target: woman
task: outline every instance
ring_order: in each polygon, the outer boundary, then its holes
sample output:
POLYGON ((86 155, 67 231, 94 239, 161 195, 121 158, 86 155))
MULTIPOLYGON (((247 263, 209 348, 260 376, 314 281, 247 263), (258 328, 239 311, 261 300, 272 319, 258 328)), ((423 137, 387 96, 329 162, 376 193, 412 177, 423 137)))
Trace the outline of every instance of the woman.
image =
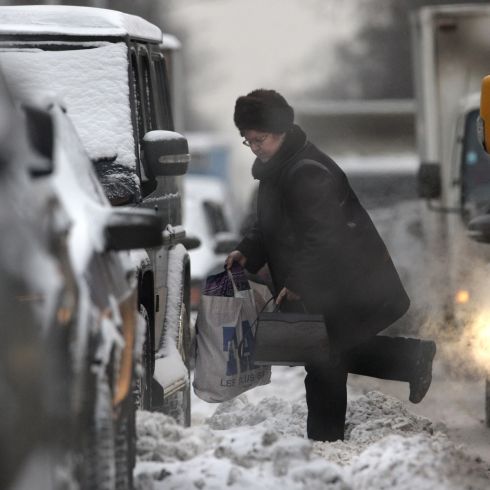
POLYGON ((274 90, 258 89, 238 98, 235 105, 234 122, 244 139, 243 143, 257 156, 252 168, 252 176, 259 181, 256 222, 237 247, 226 259, 227 268, 236 260, 252 274, 268 264, 277 302, 283 311, 301 311, 304 306, 309 313, 323 313, 332 346, 330 359, 322 364, 305 366, 307 373, 305 381, 308 410, 307 429, 308 438, 325 441, 343 440, 347 397, 346 386, 348 372, 388 379, 410 382, 410 401, 417 403, 425 396, 431 381, 432 362, 436 348, 434 342, 376 335, 404 314, 409 306, 409 300, 387 250, 372 222, 351 188, 345 175, 334 161, 309 142, 300 127, 294 124, 294 111, 284 98, 274 90))

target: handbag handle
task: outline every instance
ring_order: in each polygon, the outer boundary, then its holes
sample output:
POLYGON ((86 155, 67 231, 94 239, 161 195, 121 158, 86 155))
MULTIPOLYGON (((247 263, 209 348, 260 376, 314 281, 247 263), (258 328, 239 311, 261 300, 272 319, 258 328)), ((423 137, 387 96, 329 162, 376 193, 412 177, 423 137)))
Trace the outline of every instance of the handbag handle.
MULTIPOLYGON (((257 314, 259 315, 263 312, 269 303, 273 300, 274 300, 274 297, 272 297, 268 300, 267 300, 260 312, 257 314)), ((304 313, 309 313, 303 301, 304 300, 299 300, 304 311, 304 313)), ((273 312, 277 312, 280 311, 280 304, 276 304, 274 308, 273 312)))
MULTIPOLYGON (((299 301, 304 311, 304 313, 308 314, 309 313, 303 301, 303 300, 300 299, 299 301)), ((280 304, 276 305, 273 311, 276 312, 280 311, 280 304)))
MULTIPOLYGON (((266 301, 264 305, 260 311, 257 316, 264 312, 265 309, 270 302, 274 300, 274 298, 272 295, 271 298, 270 298, 266 301)), ((277 307, 273 310, 276 311, 276 309, 279 305, 277 305, 275 306, 277 307)))

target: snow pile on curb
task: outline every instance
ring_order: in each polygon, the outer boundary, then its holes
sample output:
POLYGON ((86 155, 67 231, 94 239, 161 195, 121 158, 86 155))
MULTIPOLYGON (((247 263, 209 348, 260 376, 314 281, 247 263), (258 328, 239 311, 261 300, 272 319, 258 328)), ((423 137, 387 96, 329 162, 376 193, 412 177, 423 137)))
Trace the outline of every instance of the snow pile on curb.
POLYGON ((312 490, 387 489, 484 489, 488 488, 488 476, 479 462, 466 455, 427 419, 410 413, 400 401, 377 392, 370 392, 349 404, 346 440, 333 443, 312 442, 305 438, 306 407, 304 402, 291 403, 276 396, 263 398, 257 405, 250 403, 245 395, 217 406, 215 413, 202 425, 185 429, 176 425, 173 419, 160 414, 138 413, 138 464, 136 470, 136 486, 137 490, 249 488, 296 490, 307 488, 312 490))
POLYGON ((353 463, 350 468, 350 479, 351 488, 358 490, 384 489, 453 490, 483 490, 489 488, 489 479, 479 462, 467 455, 444 435, 438 433, 433 437, 423 434, 407 437, 392 435, 385 438, 367 448, 353 463))
POLYGON ((376 391, 372 391, 349 403, 346 417, 345 440, 332 443, 314 442, 314 452, 326 459, 342 465, 350 464, 351 460, 369 446, 389 435, 395 434, 404 435, 411 435, 423 432, 433 434, 436 429, 430 420, 416 415, 409 412, 401 401, 376 391))
POLYGON ((281 435, 303 437, 306 433, 306 415, 307 411, 305 402, 291 403, 276 396, 267 397, 263 399, 256 406, 248 400, 247 395, 242 395, 232 400, 219 404, 214 413, 206 422, 213 430, 222 430, 245 426, 254 426, 262 423, 264 428, 276 431, 281 435))
POLYGON ((266 490, 275 490, 280 487, 284 490, 298 490, 302 488, 336 490, 349 490, 350 486, 345 481, 343 468, 316 457, 312 458, 312 444, 307 440, 296 436, 283 437, 275 431, 255 426, 243 426, 215 432, 204 426, 194 428, 184 429, 176 425, 173 419, 160 414, 144 414, 144 420, 138 416, 138 439, 143 436, 138 442, 138 458, 147 461, 138 463, 136 471, 136 489, 141 490, 174 489, 182 490, 234 488, 247 489, 256 487, 266 490), (156 419, 158 423, 151 423, 152 418, 156 419))
POLYGON ((177 424, 173 418, 156 412, 137 411, 137 455, 139 460, 144 461, 166 462, 185 461, 193 458, 204 452, 212 446, 216 439, 211 430, 205 426, 200 426, 187 429, 177 424))

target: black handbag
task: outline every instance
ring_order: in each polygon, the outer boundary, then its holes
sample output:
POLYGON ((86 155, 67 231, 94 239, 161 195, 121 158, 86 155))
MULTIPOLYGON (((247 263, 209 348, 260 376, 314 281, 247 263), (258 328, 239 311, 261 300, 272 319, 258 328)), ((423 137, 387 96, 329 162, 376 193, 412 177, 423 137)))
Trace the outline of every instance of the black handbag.
POLYGON ((326 363, 329 359, 329 339, 323 315, 304 313, 287 313, 276 310, 272 312, 263 311, 258 314, 255 335, 254 362, 259 365, 288 365, 292 366, 319 363, 326 363))

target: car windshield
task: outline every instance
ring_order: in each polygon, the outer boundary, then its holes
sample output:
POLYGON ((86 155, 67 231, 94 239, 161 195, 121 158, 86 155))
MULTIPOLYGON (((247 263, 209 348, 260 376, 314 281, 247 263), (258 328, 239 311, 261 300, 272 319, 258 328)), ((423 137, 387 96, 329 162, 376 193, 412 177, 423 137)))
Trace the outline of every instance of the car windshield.
POLYGON ((73 122, 85 148, 93 162, 109 198, 114 194, 123 194, 135 192, 137 186, 135 149, 129 99, 128 68, 128 59, 127 46, 123 43, 109 43, 100 45, 90 48, 86 45, 67 45, 39 44, 43 49, 34 49, 15 46, 0 50, 0 62, 7 78, 23 98, 32 99, 33 95, 41 92, 52 95, 62 103, 73 122), (124 185, 113 185, 119 178, 124 185), (116 176, 110 172, 112 168, 116 168, 116 176), (107 162, 111 162, 114 167, 108 168, 107 162), (126 179, 120 179, 122 174, 126 179))
POLYGON ((465 142, 463 150, 462 169, 462 184, 463 182, 462 197, 463 203, 467 208, 471 208, 475 214, 480 214, 487 211, 490 201, 490 156, 484 150, 477 137, 477 125, 478 111, 475 110, 469 113, 467 117, 465 131, 465 142))

